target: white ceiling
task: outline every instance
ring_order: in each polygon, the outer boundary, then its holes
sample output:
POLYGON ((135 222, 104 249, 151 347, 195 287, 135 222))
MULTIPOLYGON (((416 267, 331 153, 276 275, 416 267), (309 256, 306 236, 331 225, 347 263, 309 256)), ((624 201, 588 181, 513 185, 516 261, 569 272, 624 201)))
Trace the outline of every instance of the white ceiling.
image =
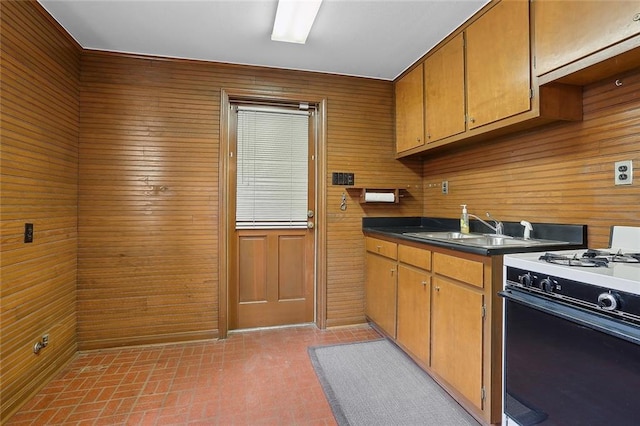
POLYGON ((324 0, 305 45, 270 41, 270 37, 278 0, 38 0, 42 5, 75 39, 83 48, 108 51, 312 71, 393 80, 425 53, 481 8, 489 0, 324 0))

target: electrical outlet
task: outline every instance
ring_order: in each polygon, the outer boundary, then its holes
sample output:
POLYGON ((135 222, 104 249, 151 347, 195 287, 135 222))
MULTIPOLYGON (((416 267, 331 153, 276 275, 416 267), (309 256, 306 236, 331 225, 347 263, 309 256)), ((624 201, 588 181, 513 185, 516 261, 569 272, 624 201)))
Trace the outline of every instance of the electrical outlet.
POLYGON ((32 223, 25 223, 24 236, 24 243, 31 243, 33 242, 34 234, 34 228, 32 223))
POLYGON ((441 186, 442 195, 443 194, 448 194, 449 190, 449 188, 448 181, 442 181, 441 186))
POLYGON ((614 179, 615 185, 631 185, 633 181, 633 164, 632 160, 627 160, 625 161, 621 161, 615 162, 614 179))

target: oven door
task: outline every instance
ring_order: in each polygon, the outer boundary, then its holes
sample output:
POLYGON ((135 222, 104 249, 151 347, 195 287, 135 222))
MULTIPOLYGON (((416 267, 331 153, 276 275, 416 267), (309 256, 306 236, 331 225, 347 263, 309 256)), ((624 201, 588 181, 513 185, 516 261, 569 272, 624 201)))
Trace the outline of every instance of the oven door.
POLYGON ((539 424, 564 426, 573 425, 638 425, 640 421, 640 331, 638 327, 617 321, 598 313, 570 306, 514 288, 500 293, 505 302, 504 355, 504 424, 526 426, 539 424))

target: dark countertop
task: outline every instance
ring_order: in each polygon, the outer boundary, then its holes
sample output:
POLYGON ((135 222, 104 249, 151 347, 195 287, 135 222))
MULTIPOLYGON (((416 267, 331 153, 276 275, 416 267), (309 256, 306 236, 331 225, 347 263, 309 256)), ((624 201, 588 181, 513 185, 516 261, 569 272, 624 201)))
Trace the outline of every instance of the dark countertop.
MULTIPOLYGON (((431 245, 458 251, 488 256, 527 252, 552 251, 587 248, 587 225, 532 223, 533 229, 531 233, 531 239, 566 241, 564 245, 551 245, 537 244, 529 246, 494 247, 490 248, 466 245, 447 241, 427 240, 403 234, 405 233, 426 232, 459 231, 459 219, 419 217, 366 217, 361 220, 363 233, 374 236, 388 237, 431 245)), ((516 237, 522 236, 523 226, 518 222, 503 222, 505 234, 516 237)), ((477 220, 470 219, 470 233, 489 234, 493 232, 477 220)))

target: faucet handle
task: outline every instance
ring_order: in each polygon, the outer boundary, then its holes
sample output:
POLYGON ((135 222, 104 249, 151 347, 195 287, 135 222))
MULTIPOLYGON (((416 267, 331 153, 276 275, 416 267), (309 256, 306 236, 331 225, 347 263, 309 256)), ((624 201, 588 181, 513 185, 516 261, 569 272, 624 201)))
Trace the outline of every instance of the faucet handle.
POLYGON ((495 226, 495 232, 497 235, 501 235, 504 234, 504 228, 502 222, 499 221, 491 216, 489 212, 486 212, 486 214, 487 218, 488 218, 494 222, 495 226))
POLYGON ((519 223, 524 227, 524 231, 523 238, 526 240, 530 239, 530 233, 533 229, 533 228, 530 222, 523 220, 519 223))

